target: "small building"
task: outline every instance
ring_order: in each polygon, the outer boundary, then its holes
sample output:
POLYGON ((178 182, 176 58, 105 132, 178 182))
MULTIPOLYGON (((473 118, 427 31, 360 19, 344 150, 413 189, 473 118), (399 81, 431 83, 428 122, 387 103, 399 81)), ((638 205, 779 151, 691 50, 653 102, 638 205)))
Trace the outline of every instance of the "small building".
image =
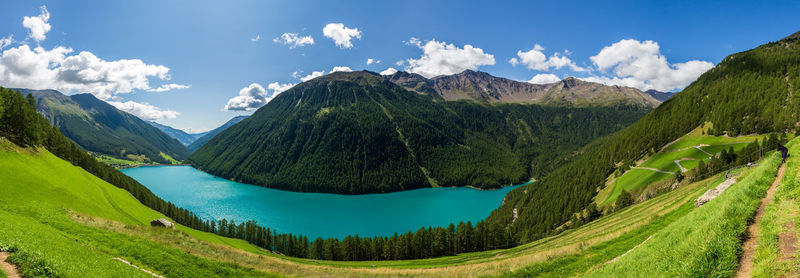
POLYGON ((150 222, 151 226, 153 227, 157 227, 170 228, 175 229, 175 225, 167 219, 161 218, 162 219, 157 219, 150 222))

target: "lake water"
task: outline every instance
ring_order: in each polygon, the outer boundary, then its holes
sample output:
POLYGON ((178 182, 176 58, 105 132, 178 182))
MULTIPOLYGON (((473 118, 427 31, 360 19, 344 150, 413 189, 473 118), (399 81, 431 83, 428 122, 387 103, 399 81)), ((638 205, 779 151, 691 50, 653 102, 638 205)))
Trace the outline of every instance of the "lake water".
POLYGON ((137 180, 163 199, 190 210, 204 219, 232 219, 237 221, 254 220, 260 225, 274 229, 281 233, 303 234, 312 239, 319 237, 330 237, 343 238, 348 235, 371 236, 390 236, 396 232, 400 234, 430 226, 444 226, 461 221, 471 221, 475 223, 487 217, 491 211, 500 206, 504 196, 514 187, 506 187, 496 190, 479 190, 468 188, 430 188, 383 194, 353 195, 342 195, 318 193, 301 193, 271 189, 218 178, 189 166, 154 166, 126 169, 121 171, 137 180))

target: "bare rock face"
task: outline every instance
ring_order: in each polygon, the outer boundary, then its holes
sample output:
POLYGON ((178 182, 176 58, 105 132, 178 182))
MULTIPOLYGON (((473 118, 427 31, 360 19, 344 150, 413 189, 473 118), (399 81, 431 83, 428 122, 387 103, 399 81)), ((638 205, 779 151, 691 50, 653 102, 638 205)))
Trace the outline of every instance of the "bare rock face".
POLYGON ((167 219, 161 218, 162 219, 157 219, 150 222, 151 226, 154 227, 159 227, 175 229, 175 225, 167 219))
POLYGON ((412 91, 439 99, 450 100, 470 100, 490 102, 513 103, 531 103, 548 105, 571 106, 612 106, 620 104, 653 107, 659 106, 661 101, 635 88, 605 85, 586 81, 571 77, 549 84, 534 84, 496 77, 484 72, 467 70, 458 74, 437 76, 432 78, 427 78, 418 74, 399 71, 393 75, 383 76, 386 80, 412 91))
POLYGON ((736 178, 728 178, 716 187, 708 190, 702 196, 698 197, 695 201, 695 206, 698 207, 706 203, 715 198, 736 182, 736 178))

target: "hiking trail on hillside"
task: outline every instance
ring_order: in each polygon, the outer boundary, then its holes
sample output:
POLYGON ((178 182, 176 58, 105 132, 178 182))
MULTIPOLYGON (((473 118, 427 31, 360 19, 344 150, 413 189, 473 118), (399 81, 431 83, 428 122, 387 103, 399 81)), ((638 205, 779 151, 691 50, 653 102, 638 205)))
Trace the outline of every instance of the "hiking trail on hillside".
POLYGON ((7 262, 7 258, 11 255, 7 252, 0 252, 0 268, 5 272, 8 277, 9 278, 20 278, 21 276, 17 270, 17 266, 11 263, 7 262))
POLYGON ((761 204, 756 212, 753 223, 750 224, 747 230, 747 237, 742 246, 742 254, 739 263, 739 268, 736 274, 736 277, 751 277, 753 268, 754 257, 758 242, 757 241, 761 219, 764 213, 765 208, 773 199, 779 185, 784 175, 786 166, 785 163, 780 166, 776 177, 767 192, 765 197, 761 200, 761 204))

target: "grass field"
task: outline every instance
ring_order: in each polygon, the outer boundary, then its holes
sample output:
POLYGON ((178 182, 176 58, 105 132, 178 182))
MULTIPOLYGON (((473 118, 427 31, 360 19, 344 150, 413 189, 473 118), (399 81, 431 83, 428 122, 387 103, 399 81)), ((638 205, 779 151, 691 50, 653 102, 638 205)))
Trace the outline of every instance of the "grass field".
POLYGON ((625 272, 627 277, 730 277, 738 268, 738 255, 741 249, 741 240, 749 221, 769 186, 775 177, 780 160, 778 154, 772 153, 769 157, 761 161, 761 165, 744 172, 737 178, 738 182, 715 199, 696 209, 654 234, 652 238, 613 263, 605 265, 588 275, 594 277, 606 277, 625 272))
POLYGON ((600 206, 607 206, 613 203, 622 191, 639 192, 655 182, 666 180, 674 175, 673 173, 680 170, 675 161, 679 162, 684 169, 690 170, 696 167, 701 159, 708 163, 711 156, 707 153, 714 154, 732 148, 738 151, 754 140, 763 140, 765 135, 758 135, 734 137, 702 135, 702 128, 697 128, 666 147, 661 151, 647 158, 637 166, 641 168, 632 168, 615 179, 609 177, 609 183, 597 194, 595 201, 600 206), (651 168, 664 172, 660 172, 642 168, 651 168))
POLYGON ((106 164, 131 165, 133 165, 144 164, 141 162, 116 158, 110 156, 98 154, 95 154, 95 159, 106 164))

